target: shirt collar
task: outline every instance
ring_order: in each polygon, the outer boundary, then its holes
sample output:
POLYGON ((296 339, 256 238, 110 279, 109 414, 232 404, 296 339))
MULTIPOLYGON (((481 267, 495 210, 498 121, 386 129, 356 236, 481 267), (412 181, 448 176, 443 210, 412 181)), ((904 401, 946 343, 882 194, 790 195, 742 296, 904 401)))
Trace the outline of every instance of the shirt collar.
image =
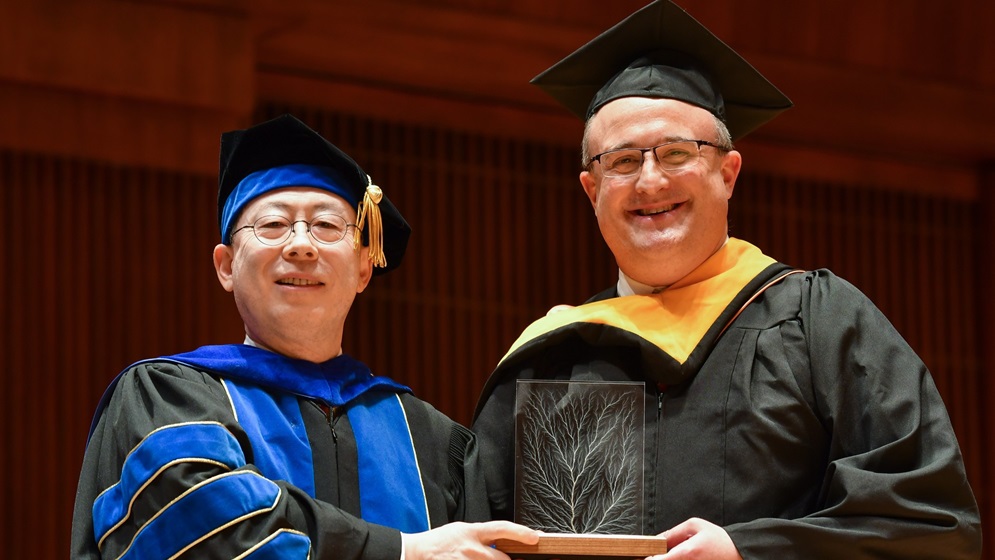
MULTIPOLYGON (((658 293, 667 288, 667 286, 653 286, 639 282, 629 277, 619 268, 619 278, 616 289, 619 297, 634 295, 646 295, 658 293)), ((719 249, 724 246, 729 240, 728 234, 719 249)))
POLYGON ((666 286, 658 287, 644 284, 629 277, 619 268, 619 278, 616 289, 620 297, 632 295, 646 295, 661 292, 666 286))

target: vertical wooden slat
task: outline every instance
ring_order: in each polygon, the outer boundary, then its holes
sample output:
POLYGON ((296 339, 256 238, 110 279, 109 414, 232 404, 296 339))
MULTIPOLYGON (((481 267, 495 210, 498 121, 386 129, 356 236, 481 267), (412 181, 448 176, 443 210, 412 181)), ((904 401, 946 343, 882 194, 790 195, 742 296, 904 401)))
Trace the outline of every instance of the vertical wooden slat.
MULTIPOLYGON (((22 180, 18 173, 16 156, 0 150, 0 173, 3 183, 0 193, 3 203, 0 213, 2 224, 0 228, 0 262, 5 263, 19 262, 14 254, 15 228, 22 223, 14 218, 14 208, 25 208, 23 202, 24 188, 18 188, 22 180)), ((0 325, 4 334, 0 339, 0 349, 8 371, 19 362, 13 351, 21 340, 14 328, 20 326, 21 317, 10 295, 16 287, 16 277, 10 274, 0 274, 0 325)), ((0 415, 4 426, 13 426, 15 415, 11 403, 17 396, 18 385, 5 379, 2 411, 0 415)), ((1 449, 5 457, 13 456, 17 443, 11 430, 5 429, 0 432, 1 449)), ((0 475, 5 480, 17 480, 20 466, 18 462, 2 461, 0 465, 0 475)), ((6 542, 11 542, 18 529, 17 520, 12 519, 0 526, 0 537, 6 542)), ((6 484, 0 487, 0 499, 9 504, 18 504, 12 485, 6 484)))
MULTIPOLYGON (((978 224, 984 229, 976 238, 978 242, 977 262, 979 267, 976 277, 977 296, 975 302, 981 318, 978 322, 977 339, 981 349, 980 361, 983 374, 978 388, 980 402, 989 405, 995 401, 995 323, 995 299, 992 288, 992 280, 995 276, 995 239, 988 230, 995 221, 995 163, 990 163, 982 172, 981 199, 978 206, 978 224)), ((983 475, 979 485, 975 487, 980 504, 983 519, 987 520, 984 528, 989 536, 995 533, 995 466, 995 446, 991 445, 995 438, 995 417, 990 406, 986 406, 987 414, 980 419, 983 443, 978 451, 982 458, 983 475)), ((990 543, 986 548, 993 549, 990 543)))
MULTIPOLYGON (((76 223, 85 219, 85 212, 81 213, 76 202, 76 192, 68 174, 69 160, 54 160, 43 166, 45 190, 47 195, 41 214, 50 216, 50 225, 35 224, 31 237, 42 236, 43 246, 60 248, 52 261, 43 266, 52 269, 41 273, 52 278, 52 285, 46 281, 41 295, 52 304, 44 319, 53 332, 52 340, 61 342, 60 351, 46 351, 44 361, 39 363, 38 380, 45 385, 62 385, 54 392, 37 391, 36 410, 54 409, 67 411, 66 402, 75 398, 72 388, 74 381, 60 382, 61 372, 72 371, 76 359, 85 360, 86 355, 78 351, 75 325, 80 322, 79 303, 87 282, 82 272, 89 268, 86 263, 78 262, 79 256, 86 253, 85 237, 77 231, 76 223)), ((40 496, 43 503, 58 504, 58 508, 46 508, 34 524, 64 526, 71 522, 71 499, 75 486, 68 478, 61 475, 61 465, 66 464, 68 446, 75 443, 60 427, 57 422, 42 422, 44 429, 40 440, 56 442, 54 453, 48 456, 39 453, 37 469, 31 474, 38 480, 47 481, 40 496)), ((53 548, 49 551, 54 555, 59 553, 53 548)), ((54 543, 48 542, 45 547, 52 547, 54 543)))
MULTIPOLYGON (((50 253, 43 248, 63 245, 54 235, 53 228, 38 227, 24 214, 20 230, 25 238, 20 245, 28 249, 31 259, 23 261, 33 263, 38 273, 22 293, 27 295, 35 321, 29 324, 28 336, 34 340, 52 340, 64 344, 69 341, 58 339, 58 311, 67 291, 57 279, 70 276, 63 276, 58 252, 50 253), (37 257, 46 254, 57 258, 41 259, 37 257)), ((41 498, 43 503, 56 503, 51 494, 52 482, 52 457, 43 455, 39 446, 32 445, 34 437, 49 441, 58 441, 57 437, 50 440, 54 433, 54 423, 46 421, 40 424, 40 433, 33 437, 29 435, 19 455, 28 458, 29 469, 22 480, 45 481, 35 490, 33 498, 41 498)), ((64 217, 60 215, 53 177, 53 162, 33 158, 29 160, 27 180, 38 186, 33 193, 28 208, 40 214, 54 215, 59 224, 64 217)), ((42 383, 53 378, 58 373, 57 351, 36 352, 17 370, 24 379, 33 376, 42 383)), ((14 426, 28 434, 27 421, 34 416, 30 411, 46 410, 50 401, 45 392, 23 389, 21 406, 25 413, 16 419, 14 426)), ((48 510, 29 510, 26 516, 26 531, 54 521, 46 518, 48 510)))

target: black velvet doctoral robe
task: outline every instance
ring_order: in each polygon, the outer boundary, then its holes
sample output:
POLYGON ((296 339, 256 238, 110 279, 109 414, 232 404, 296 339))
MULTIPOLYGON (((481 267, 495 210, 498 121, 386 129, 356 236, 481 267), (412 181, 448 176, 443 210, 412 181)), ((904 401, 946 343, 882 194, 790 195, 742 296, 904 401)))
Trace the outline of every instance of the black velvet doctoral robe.
MULTIPOLYGON (((227 391, 216 375, 175 363, 151 361, 136 365, 121 376, 109 403, 100 416, 86 451, 75 504, 71 557, 76 559, 115 558, 126 550, 140 528, 168 505, 170 501, 202 482, 226 475, 260 471, 253 463, 254 448, 236 417, 227 391), (103 557, 95 541, 92 509, 97 496, 120 481, 123 463, 134 448, 152 433, 165 427, 196 424, 221 425, 237 442, 248 463, 229 474, 222 466, 194 458, 173 463, 139 493, 126 524, 103 544, 103 557)), ((279 536, 293 535, 308 543, 303 551, 315 559, 399 559, 402 539, 398 530, 361 520, 356 444, 348 415, 325 410, 314 401, 297 397, 314 468, 314 497, 284 480, 272 480, 280 495, 269 510, 238 521, 205 538, 182 555, 191 558, 237 558, 279 536)), ((476 445, 472 433, 413 395, 399 394, 412 436, 432 528, 453 521, 482 521, 488 517, 482 477, 478 469, 476 445)), ((386 465, 393 458, 382 457, 386 465)))
POLYGON ((866 558, 978 559, 981 546, 979 513, 946 410, 927 368, 880 311, 855 287, 825 270, 793 273, 744 242, 733 239, 689 278, 657 295, 622 297, 588 304, 543 318, 530 326, 498 366, 484 388, 472 427, 478 438, 494 517, 514 519, 514 416, 516 379, 645 382, 644 534, 657 534, 695 516, 725 527, 744 559, 827 560, 866 558))

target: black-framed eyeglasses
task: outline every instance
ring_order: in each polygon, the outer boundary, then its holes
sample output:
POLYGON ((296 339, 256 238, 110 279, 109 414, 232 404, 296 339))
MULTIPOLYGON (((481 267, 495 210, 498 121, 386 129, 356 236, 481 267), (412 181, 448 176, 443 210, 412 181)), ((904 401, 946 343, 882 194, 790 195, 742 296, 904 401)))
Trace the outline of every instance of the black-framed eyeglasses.
POLYGON ((345 219, 340 216, 332 214, 323 214, 308 220, 299 220, 293 221, 283 216, 269 215, 258 218, 250 225, 243 226, 232 232, 232 239, 236 233, 246 229, 251 229, 260 243, 271 246, 281 245, 289 238, 291 233, 296 231, 295 227, 297 223, 304 223, 307 231, 316 242, 327 245, 335 244, 344 238, 349 227, 357 227, 356 224, 347 223, 345 219))
POLYGON ((701 146, 710 146, 722 151, 728 151, 732 149, 709 141, 701 140, 684 140, 670 142, 647 148, 624 148, 607 151, 596 155, 588 160, 588 166, 597 161, 601 166, 602 172, 606 177, 627 177, 636 175, 640 172, 646 152, 653 152, 661 168, 667 172, 678 172, 694 166, 699 160, 701 146))

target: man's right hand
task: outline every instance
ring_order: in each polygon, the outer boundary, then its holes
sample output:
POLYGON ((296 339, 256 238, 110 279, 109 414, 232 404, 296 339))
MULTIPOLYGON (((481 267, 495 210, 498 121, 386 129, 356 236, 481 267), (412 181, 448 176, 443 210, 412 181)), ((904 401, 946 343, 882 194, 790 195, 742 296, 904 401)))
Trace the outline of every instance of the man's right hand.
POLYGON ((404 560, 420 560, 427 559, 450 560, 477 559, 507 560, 508 556, 492 546, 497 539, 507 539, 527 544, 537 544, 540 532, 508 521, 493 521, 481 523, 471 523, 455 522, 422 533, 402 534, 404 546, 404 560))

